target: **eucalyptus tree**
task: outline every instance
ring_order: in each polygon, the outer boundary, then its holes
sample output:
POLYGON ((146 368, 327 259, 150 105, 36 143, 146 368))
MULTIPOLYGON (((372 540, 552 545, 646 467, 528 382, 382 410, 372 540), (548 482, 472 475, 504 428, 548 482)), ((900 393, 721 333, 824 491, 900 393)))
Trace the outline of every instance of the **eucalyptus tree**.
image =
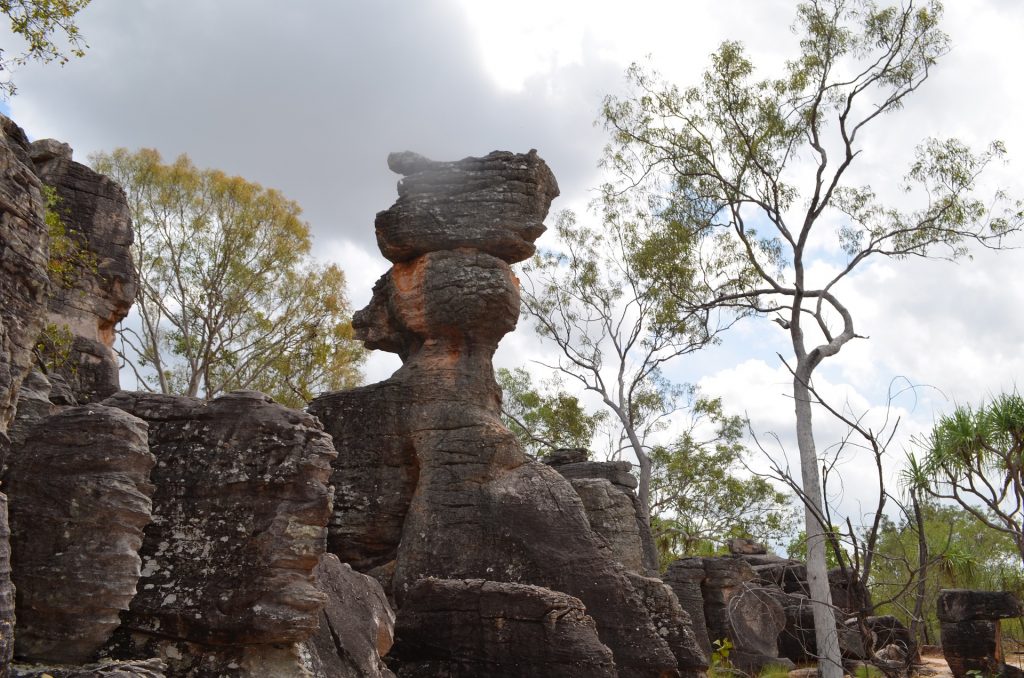
POLYGON ((133 309, 139 314, 137 327, 126 321, 119 327, 120 355, 134 373, 141 389, 210 398, 233 389, 261 390, 282 403, 300 408, 319 392, 357 385, 363 352, 353 338, 344 274, 336 265, 316 263, 310 256, 311 236, 298 205, 273 190, 219 171, 197 169, 185 155, 166 165, 155 150, 118 150, 91 158, 96 170, 112 177, 124 188, 133 220, 134 236, 131 252, 140 283, 133 309))
POLYGON ((738 42, 723 42, 699 84, 682 90, 638 65, 628 70, 632 93, 605 99, 602 118, 612 137, 605 160, 628 187, 642 186, 662 196, 660 234, 648 241, 648 265, 644 275, 661 282, 679 309, 724 308, 774 318, 788 333, 793 355, 785 364, 790 368, 808 542, 808 574, 822 674, 827 678, 839 678, 842 668, 825 564, 826 517, 823 512, 818 453, 815 445, 810 387, 815 369, 860 335, 837 286, 871 258, 939 257, 952 259, 965 255, 971 242, 998 248, 1007 234, 1022 227, 1022 206, 1001 193, 981 198, 976 187, 980 173, 1006 152, 998 142, 977 153, 956 139, 928 139, 919 145, 906 177, 907 203, 918 201, 912 209, 886 203, 870 186, 855 183, 851 169, 865 152, 864 139, 870 130, 922 86, 950 45, 939 25, 943 7, 935 0, 880 7, 869 0, 813 0, 798 4, 794 30, 799 39, 799 54, 778 77, 757 78, 754 64, 738 42), (818 244, 829 238, 846 259, 821 280, 811 272, 818 244), (692 254, 715 253, 715 261, 698 263, 698 275, 685 275, 681 286, 675 271, 695 268, 692 254), (705 247, 693 248, 695 236, 705 247))
POLYGON ((688 390, 667 380, 662 370, 666 363, 682 355, 691 353, 714 341, 722 328, 715 323, 716 313, 712 308, 680 313, 664 299, 657 285, 640 274, 643 253, 634 248, 650 225, 650 215, 641 203, 608 194, 600 204, 601 226, 580 223, 572 212, 561 212, 554 226, 561 250, 540 252, 523 267, 522 295, 524 315, 532 320, 539 335, 557 347, 556 360, 540 363, 586 391, 596 394, 621 433, 620 445, 610 452, 614 457, 626 450, 636 457, 639 469, 638 498, 648 520, 651 514, 652 436, 665 429, 688 390))

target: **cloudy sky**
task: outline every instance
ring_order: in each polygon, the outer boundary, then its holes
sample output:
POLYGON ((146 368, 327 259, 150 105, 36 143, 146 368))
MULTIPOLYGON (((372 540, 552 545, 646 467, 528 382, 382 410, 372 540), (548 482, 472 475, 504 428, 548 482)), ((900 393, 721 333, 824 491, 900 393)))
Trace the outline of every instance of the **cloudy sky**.
MULTIPOLYGON (((720 40, 741 39, 768 76, 793 54, 793 0, 700 0, 609 2, 594 0, 521 0, 510 4, 479 0, 306 0, 284 3, 267 0, 97 0, 81 14, 80 27, 90 46, 87 56, 64 67, 26 67, 14 75, 20 92, 7 107, 32 138, 56 137, 73 145, 78 160, 99 149, 155 147, 168 158, 187 152, 198 165, 219 168, 281 190, 301 204, 315 234, 318 256, 340 262, 349 276, 351 297, 358 308, 367 301, 373 280, 388 267, 374 247, 373 216, 394 201, 396 176, 386 169, 386 153, 407 148, 441 160, 535 147, 555 171, 563 192, 553 209, 585 206, 602 177, 597 167, 606 134, 593 124, 604 94, 622 92, 628 63, 649 57, 665 75, 682 84, 694 83, 720 40)), ((893 377, 931 386, 896 402, 906 436, 924 429, 955 402, 973 402, 1024 381, 1024 251, 978 254, 971 263, 876 262, 851 279, 844 289, 865 340, 851 345, 819 373, 818 384, 857 412, 882 409, 893 377)), ((882 190, 897 185, 916 142, 926 136, 958 136, 975 145, 1002 138, 1009 147, 1011 163, 993 173, 992 183, 1024 196, 1024 92, 1017 46, 1024 29, 1024 4, 1016 0, 947 0, 945 27, 955 46, 922 90, 866 139, 862 175, 882 190)), ((792 414, 787 373, 774 353, 786 350, 786 335, 774 324, 754 320, 740 325, 722 346, 673 367, 672 375, 724 397, 728 408, 748 414, 757 432, 774 432, 789 446, 792 414)), ((499 351, 498 364, 513 366, 545 352, 524 322, 499 351)), ((372 381, 385 377, 398 363, 386 355, 372 359, 366 372, 372 381)), ((857 486, 867 469, 853 457, 844 469, 848 486, 857 486)), ((819 447, 827 447, 841 429, 819 418, 819 447)))

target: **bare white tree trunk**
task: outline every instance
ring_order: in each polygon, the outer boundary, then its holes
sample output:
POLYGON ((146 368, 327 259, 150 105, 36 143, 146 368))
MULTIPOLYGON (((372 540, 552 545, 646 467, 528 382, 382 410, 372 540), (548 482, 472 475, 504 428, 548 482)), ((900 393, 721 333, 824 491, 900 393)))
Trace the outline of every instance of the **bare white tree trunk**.
POLYGON ((819 666, 819 675, 823 678, 842 678, 844 673, 842 665, 835 616, 831 598, 825 554, 826 544, 825 526, 820 518, 824 515, 820 476, 812 427, 812 412, 809 388, 810 370, 802 362, 797 368, 794 385, 796 424, 798 446, 800 454, 805 511, 805 526, 807 538, 807 578, 813 613, 819 666))

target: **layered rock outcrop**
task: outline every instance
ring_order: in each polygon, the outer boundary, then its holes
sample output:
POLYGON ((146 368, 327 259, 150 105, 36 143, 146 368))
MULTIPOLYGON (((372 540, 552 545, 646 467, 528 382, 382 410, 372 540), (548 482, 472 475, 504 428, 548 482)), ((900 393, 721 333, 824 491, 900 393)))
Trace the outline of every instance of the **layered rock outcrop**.
MULTIPOLYGON (((33 361, 32 350, 44 324, 44 314, 48 287, 49 233, 44 219, 45 205, 39 181, 29 154, 29 143, 22 129, 7 117, 0 115, 0 467, 9 451, 8 426, 14 417, 19 388, 33 361)), ((6 676, 13 651, 14 593, 10 579, 6 494, 0 493, 0 677, 6 676)))
POLYGON ((428 578, 417 581, 406 594, 397 629, 399 640, 394 653, 399 678, 429 678, 440 676, 468 678, 485 675, 494 678, 541 676, 553 678, 614 678, 618 675, 611 651, 599 640, 596 626, 579 600, 565 594, 536 586, 474 579, 454 580, 428 578))
POLYGON ((120 623, 119 613, 129 608, 140 574, 139 552, 144 528, 150 523, 152 486, 148 479, 155 460, 148 447, 146 423, 120 410, 98 405, 71 408, 39 420, 24 443, 13 448, 4 482, 9 491, 13 578, 17 589, 18 624, 15 653, 22 659, 82 663, 92 660, 120 623))
MULTIPOLYGON (((386 382, 316 399, 309 407, 333 437, 339 454, 332 481, 337 489, 329 543, 344 558, 381 576, 398 604, 398 647, 405 647, 402 634, 407 600, 424 580, 475 580, 540 587, 578 598, 593 619, 601 642, 611 650, 620 676, 676 676, 678 661, 654 624, 644 602, 602 538, 593 531, 579 496, 559 473, 528 458, 500 419, 500 390, 494 380, 491 358, 500 338, 515 326, 519 311, 518 285, 508 265, 530 256, 557 185, 546 165, 534 154, 499 153, 452 163, 436 163, 412 154, 392 154, 388 163, 402 175, 397 205, 377 216, 377 236, 382 251, 395 265, 376 283, 371 303, 354 317, 356 332, 367 346, 398 353, 404 365, 386 382), (377 493, 390 479, 398 480, 386 494, 377 493)), ((414 675, 439 660, 434 653, 403 650, 402 671, 414 675)), ((495 649, 483 635, 470 661, 484 661, 495 649)), ((700 649, 693 647, 694 664, 707 666, 700 649)), ((481 597, 484 585, 457 596, 481 597)), ((434 633, 454 635, 454 630, 436 626, 434 633)), ((549 651, 524 646, 523 653, 549 651)))
POLYGON ((949 589, 940 591, 937 603, 937 615, 940 622, 941 639, 944 656, 955 678, 964 678, 969 675, 1002 676, 1023 676, 1024 672, 1013 666, 1006 664, 1001 635, 1000 619, 1024 616, 1024 604, 1009 592, 949 589))
POLYGON ((139 280, 129 252, 133 237, 130 213, 123 190, 114 181, 73 160, 70 146, 52 139, 34 141, 28 149, 40 180, 55 190, 56 202, 53 207, 63 223, 66 237, 73 243, 77 253, 74 269, 58 284, 53 284, 48 306, 48 321, 70 337, 70 345, 61 348, 67 354, 56 369, 66 380, 79 403, 95 402, 111 395, 119 389, 118 362, 113 351, 114 328, 128 313, 136 295, 139 280))
POLYGON ((636 493, 638 481, 631 472, 632 464, 627 461, 596 462, 588 460, 588 451, 580 449, 559 449, 545 458, 544 463, 552 467, 568 480, 583 502, 592 529, 606 539, 616 558, 627 570, 649 576, 658 576, 657 552, 649 526, 636 493))
POLYGON ((277 405, 261 394, 237 391, 209 402, 184 397, 122 393, 104 401, 149 423, 149 448, 157 460, 150 478, 154 486, 153 517, 140 550, 142 575, 137 592, 118 632, 115 655, 144 659, 159 652, 169 660, 172 671, 185 672, 173 663, 182 650, 167 651, 167 644, 253 646, 304 642, 315 630, 327 596, 317 587, 313 572, 324 549, 324 530, 331 506, 327 480, 335 453, 317 421, 308 415, 277 405))

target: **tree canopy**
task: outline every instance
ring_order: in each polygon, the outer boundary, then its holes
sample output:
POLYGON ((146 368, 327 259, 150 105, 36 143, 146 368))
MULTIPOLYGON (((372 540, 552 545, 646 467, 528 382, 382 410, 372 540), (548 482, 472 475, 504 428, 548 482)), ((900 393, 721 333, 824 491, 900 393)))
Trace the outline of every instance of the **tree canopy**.
POLYGON ((133 370, 142 389, 209 398, 234 389, 260 390, 287 405, 301 407, 320 391, 356 386, 363 353, 353 338, 343 272, 337 266, 317 264, 310 256, 311 238, 308 225, 300 219, 300 207, 276 191, 219 171, 197 169, 185 155, 166 165, 155 150, 117 150, 92 157, 95 169, 114 178, 125 189, 134 224, 133 262, 141 280, 136 302, 137 327, 128 319, 120 328, 121 356, 133 370))
MULTIPOLYGON (((61 65, 67 63, 71 57, 82 57, 87 46, 79 31, 76 21, 77 14, 88 5, 91 0, 0 0, 0 11, 8 17, 12 33, 25 41, 24 50, 13 55, 8 47, 0 48, 0 71, 9 73, 15 68, 31 61, 46 63, 56 62, 61 65)), ((16 88, 9 76, 0 82, 0 96, 10 96, 16 92, 16 88)))

